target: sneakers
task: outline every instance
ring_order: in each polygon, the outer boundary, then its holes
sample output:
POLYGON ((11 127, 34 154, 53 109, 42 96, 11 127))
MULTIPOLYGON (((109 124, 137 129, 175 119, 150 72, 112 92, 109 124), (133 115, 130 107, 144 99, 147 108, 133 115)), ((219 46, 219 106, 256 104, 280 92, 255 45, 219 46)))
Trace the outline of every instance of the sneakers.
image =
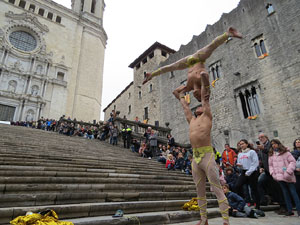
POLYGON ((263 217, 265 217, 265 214, 262 210, 256 209, 255 212, 258 216, 263 217))
POLYGON ((293 216, 295 214, 292 212, 288 212, 284 215, 287 216, 293 216))
POLYGON ((111 216, 115 218, 118 217, 123 217, 124 214, 122 210, 117 210, 115 214, 116 215, 111 216))
POLYGON ((253 210, 251 210, 249 216, 251 218, 256 218, 257 220, 258 216, 257 213, 253 210))
POLYGON ((279 215, 286 215, 287 212, 286 209, 281 207, 280 209, 275 211, 275 213, 277 213, 279 215))

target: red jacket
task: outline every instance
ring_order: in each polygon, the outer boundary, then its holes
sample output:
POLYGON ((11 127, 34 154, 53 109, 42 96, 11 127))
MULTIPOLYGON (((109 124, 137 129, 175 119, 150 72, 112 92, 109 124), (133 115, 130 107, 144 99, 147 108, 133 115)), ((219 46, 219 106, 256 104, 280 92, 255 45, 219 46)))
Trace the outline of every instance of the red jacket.
POLYGON ((168 165, 171 164, 172 164, 173 167, 175 165, 175 161, 173 160, 170 161, 169 158, 166 162, 166 168, 168 168, 168 165))
POLYGON ((225 167, 228 166, 232 166, 230 167, 234 166, 235 162, 237 158, 237 154, 234 152, 235 151, 231 149, 228 151, 225 149, 222 154, 222 162, 225 167), (229 165, 225 164, 228 162, 231 164, 229 165))

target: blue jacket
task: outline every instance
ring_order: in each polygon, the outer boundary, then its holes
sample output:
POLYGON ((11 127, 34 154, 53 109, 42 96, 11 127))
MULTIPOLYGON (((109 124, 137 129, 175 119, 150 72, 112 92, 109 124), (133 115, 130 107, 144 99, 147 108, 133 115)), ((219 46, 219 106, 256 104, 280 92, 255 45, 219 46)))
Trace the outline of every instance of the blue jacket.
POLYGON ((231 188, 235 187, 235 185, 238 179, 238 175, 234 173, 233 174, 227 175, 225 175, 225 178, 226 182, 229 186, 231 188))
POLYGON ((225 194, 227 195, 226 196, 228 200, 229 206, 234 209, 236 209, 241 212, 243 211, 244 207, 246 204, 245 200, 240 196, 237 194, 233 192, 229 192, 225 194))

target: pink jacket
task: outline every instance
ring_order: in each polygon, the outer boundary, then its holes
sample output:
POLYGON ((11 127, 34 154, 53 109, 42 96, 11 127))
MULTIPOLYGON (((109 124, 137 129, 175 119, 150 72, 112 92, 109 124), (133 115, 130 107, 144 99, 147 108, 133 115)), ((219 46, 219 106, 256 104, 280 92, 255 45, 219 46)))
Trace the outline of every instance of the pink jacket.
POLYGON ((296 182, 296 178, 294 174, 294 173, 296 166, 296 161, 290 152, 287 152, 281 155, 275 155, 275 153, 271 156, 269 158, 269 169, 270 173, 275 180, 280 181, 284 181, 290 183, 294 183, 296 182))

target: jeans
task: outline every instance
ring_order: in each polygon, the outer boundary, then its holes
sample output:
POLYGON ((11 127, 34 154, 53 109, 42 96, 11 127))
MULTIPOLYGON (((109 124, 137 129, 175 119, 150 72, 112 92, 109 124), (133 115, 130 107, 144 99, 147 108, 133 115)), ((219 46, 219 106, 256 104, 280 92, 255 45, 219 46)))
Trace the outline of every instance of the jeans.
POLYGON ((281 207, 285 207, 285 203, 283 195, 282 190, 278 182, 273 179, 271 175, 267 172, 261 173, 258 179, 258 183, 257 188, 258 186, 258 191, 260 195, 261 202, 262 202, 266 201, 264 196, 265 194, 266 191, 267 193, 267 194, 271 196, 272 200, 277 202, 279 203, 281 207))
POLYGON ((287 209, 288 212, 292 212, 292 204, 289 192, 289 190, 291 194, 295 203, 297 211, 300 212, 300 202, 299 197, 296 191, 296 188, 294 183, 288 183, 284 181, 279 181, 279 183, 283 192, 283 194, 285 201, 287 209))
POLYGON ((118 138, 117 140, 118 137, 113 136, 112 139, 112 143, 113 145, 117 145, 118 143, 118 138))

